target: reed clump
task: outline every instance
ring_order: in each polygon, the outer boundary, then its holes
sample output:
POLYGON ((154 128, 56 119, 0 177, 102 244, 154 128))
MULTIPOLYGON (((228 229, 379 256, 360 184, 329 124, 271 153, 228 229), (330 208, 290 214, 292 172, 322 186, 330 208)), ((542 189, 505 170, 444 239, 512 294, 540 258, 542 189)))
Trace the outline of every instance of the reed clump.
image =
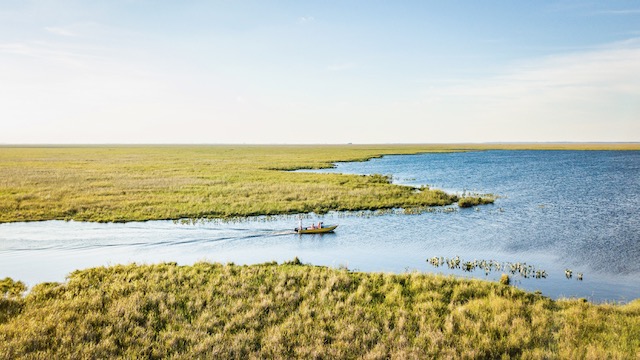
POLYGON ((530 278, 543 279, 547 277, 547 272, 534 266, 525 262, 500 262, 496 260, 483 260, 485 259, 464 260, 457 256, 451 258, 439 257, 435 256, 426 260, 434 267, 438 267, 446 265, 450 270, 459 269, 466 272, 473 272, 476 270, 480 270, 485 272, 485 276, 494 271, 506 271, 513 275, 518 275, 523 278, 530 278))
POLYGON ((553 300, 497 283, 418 273, 393 274, 363 273, 305 265, 299 259, 280 265, 274 263, 246 266, 197 263, 191 266, 179 266, 174 263, 151 265, 119 265, 72 272, 65 283, 45 283, 34 286, 27 295, 1 299, 3 317, 0 321, 0 358, 381 358, 635 358, 640 350, 640 300, 624 305, 605 304, 598 305, 578 300, 553 300), (19 310, 6 313, 7 307, 19 310))
POLYGON ((458 206, 462 208, 467 208, 480 205, 493 204, 495 200, 495 198, 491 196, 468 196, 458 199, 458 206))

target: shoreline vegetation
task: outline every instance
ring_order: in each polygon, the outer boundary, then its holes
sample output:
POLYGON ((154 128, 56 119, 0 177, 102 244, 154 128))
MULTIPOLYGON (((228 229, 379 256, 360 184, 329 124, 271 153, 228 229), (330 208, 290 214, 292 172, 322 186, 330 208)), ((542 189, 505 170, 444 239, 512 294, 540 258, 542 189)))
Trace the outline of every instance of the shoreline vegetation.
POLYGON ((144 145, 0 146, 0 223, 24 221, 67 220, 105 222, 119 222, 192 218, 220 218, 336 211, 351 211, 442 206, 457 203, 461 208, 494 202, 491 195, 462 197, 426 187, 419 188, 393 184, 388 176, 377 174, 366 176, 295 172, 291 170, 331 168, 335 162, 363 161, 387 155, 498 149, 517 150, 640 150, 640 143, 592 144, 536 144, 330 145, 144 145))
POLYGON ((5 358, 321 358, 582 358, 632 359, 640 355, 640 299, 626 304, 593 304, 580 299, 553 300, 500 283, 413 272, 402 274, 364 273, 303 264, 297 259, 282 264, 272 263, 249 265, 202 263, 186 266, 169 263, 150 265, 118 265, 71 272, 65 283, 40 283, 24 296, 24 284, 8 279, 0 280, 0 357, 5 358))
MULTIPOLYGON (((185 266, 169 263, 150 265, 118 265, 73 271, 64 283, 39 283, 28 290, 23 282, 0 278, 0 358, 369 358, 637 358, 640 354, 640 298, 625 304, 593 304, 583 299, 554 300, 509 286, 509 276, 498 282, 416 273, 395 274, 367 273, 302 264, 297 258, 290 262, 247 265, 201 263, 185 266)), ((383 155, 497 149, 578 150, 640 150, 640 144, 599 144, 473 145, 386 145, 268 146, 0 146, 0 222, 49 220, 126 221, 161 219, 218 219, 254 215, 279 215, 337 210, 373 211, 406 207, 406 212, 464 201, 475 202, 436 190, 395 185, 384 175, 361 176, 294 172, 288 170, 327 168, 340 161, 363 161, 383 155)))

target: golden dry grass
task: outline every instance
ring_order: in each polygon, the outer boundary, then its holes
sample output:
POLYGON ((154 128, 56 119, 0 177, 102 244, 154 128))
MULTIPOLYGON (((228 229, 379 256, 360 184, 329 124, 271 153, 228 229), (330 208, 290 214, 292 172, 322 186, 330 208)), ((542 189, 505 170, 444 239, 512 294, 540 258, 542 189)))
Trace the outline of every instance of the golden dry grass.
POLYGON ((624 305, 597 305, 579 300, 553 300, 497 283, 415 273, 402 274, 362 273, 303 265, 294 261, 284 265, 268 264, 245 266, 198 263, 192 266, 178 266, 174 264, 113 266, 73 272, 66 283, 46 283, 35 286, 26 297, 5 294, 0 303, 0 358, 305 358, 365 358, 369 359, 406 358, 523 358, 546 359, 561 358, 632 359, 640 355, 640 300, 624 305))

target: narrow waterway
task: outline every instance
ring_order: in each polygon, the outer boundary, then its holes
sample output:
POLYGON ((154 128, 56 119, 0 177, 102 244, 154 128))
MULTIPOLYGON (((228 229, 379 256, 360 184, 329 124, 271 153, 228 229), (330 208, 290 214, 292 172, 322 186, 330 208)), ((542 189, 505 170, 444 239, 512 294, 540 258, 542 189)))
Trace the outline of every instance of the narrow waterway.
POLYGON ((626 301, 640 297, 640 169, 640 152, 578 151, 484 151, 479 152, 390 156, 365 162, 337 164, 336 168, 322 171, 365 174, 391 174, 397 183, 419 186, 426 184, 452 192, 471 192, 492 193, 500 196, 495 204, 468 209, 459 209, 455 206, 415 215, 404 215, 401 210, 385 213, 332 213, 321 216, 305 215, 304 224, 321 221, 340 224, 335 233, 322 235, 297 235, 291 230, 299 223, 296 216, 250 218, 233 222, 205 221, 194 223, 157 221, 111 224, 53 221, 28 223, 0 224, 0 278, 7 276, 33 284, 44 281, 63 281, 66 274, 76 269, 120 263, 152 263, 167 261, 189 264, 199 261, 233 262, 243 264, 290 260, 297 255, 303 262, 364 271, 404 272, 413 271, 451 274, 497 280, 504 271, 481 271, 467 272, 445 266, 435 267, 426 261, 433 256, 438 257, 525 263, 546 271, 548 277, 541 279, 513 276, 516 286, 552 297, 584 297, 594 301, 626 301), (564 274, 567 269, 573 270, 571 279, 564 274))

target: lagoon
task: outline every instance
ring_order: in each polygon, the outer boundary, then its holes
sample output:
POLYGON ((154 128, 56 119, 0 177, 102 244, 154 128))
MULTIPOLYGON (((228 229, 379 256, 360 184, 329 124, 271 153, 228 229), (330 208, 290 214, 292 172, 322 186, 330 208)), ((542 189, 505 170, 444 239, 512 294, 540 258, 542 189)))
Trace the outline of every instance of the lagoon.
POLYGON ((426 185, 458 193, 492 193, 499 196, 495 203, 465 210, 452 206, 407 216, 401 211, 315 214, 305 215, 304 224, 319 220, 340 225, 334 234, 298 236, 291 231, 299 223, 296 216, 259 217, 227 222, 217 221, 180 222, 156 221, 109 224, 55 221, 0 224, 0 278, 7 276, 33 284, 44 281, 63 281, 66 274, 76 269, 120 263, 174 261, 180 264, 190 264, 201 260, 244 264, 290 260, 297 255, 303 262, 362 271, 404 272, 411 271, 442 273, 496 280, 501 273, 468 272, 433 266, 426 261, 432 257, 460 257, 465 260, 483 259, 504 262, 525 262, 546 271, 549 277, 542 279, 512 277, 516 286, 552 297, 583 297, 593 301, 626 301, 640 297, 640 168, 640 151, 515 151, 500 150, 471 152, 388 156, 364 162, 338 163, 334 169, 323 169, 318 171, 358 174, 389 174, 399 184, 415 186, 426 185), (566 268, 584 275, 582 281, 564 276, 566 268))

